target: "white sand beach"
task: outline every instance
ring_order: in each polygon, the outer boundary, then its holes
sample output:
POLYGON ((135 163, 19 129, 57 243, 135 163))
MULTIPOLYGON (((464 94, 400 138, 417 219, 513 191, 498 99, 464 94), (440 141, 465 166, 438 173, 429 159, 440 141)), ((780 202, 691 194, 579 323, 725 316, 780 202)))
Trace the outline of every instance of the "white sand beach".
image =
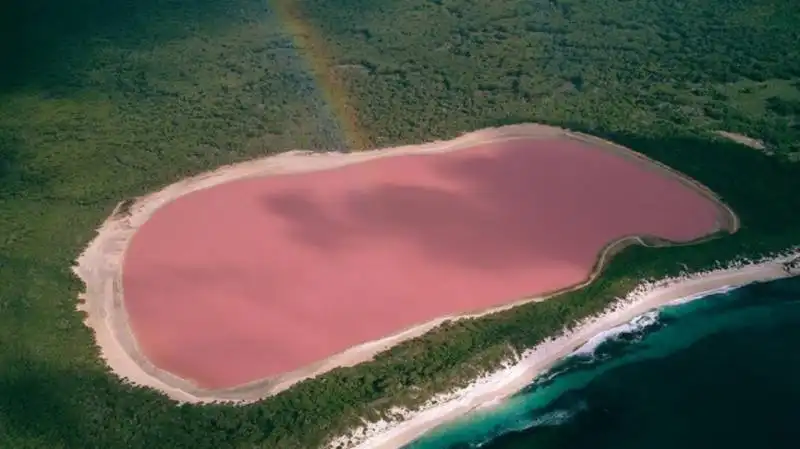
POLYGON ((756 261, 736 261, 723 268, 699 273, 687 273, 679 277, 653 281, 645 281, 627 296, 614 304, 605 312, 582 323, 572 331, 547 341, 524 353, 518 362, 509 361, 504 368, 478 379, 468 387, 434 398, 417 411, 393 410, 398 420, 372 422, 353 430, 347 435, 336 438, 326 445, 326 449, 398 449, 408 444, 439 425, 458 418, 475 409, 493 405, 522 389, 559 360, 567 356, 598 334, 625 323, 646 312, 675 301, 691 299, 757 282, 775 280, 800 274, 800 266, 788 270, 785 263, 800 257, 800 246, 771 257, 756 261))

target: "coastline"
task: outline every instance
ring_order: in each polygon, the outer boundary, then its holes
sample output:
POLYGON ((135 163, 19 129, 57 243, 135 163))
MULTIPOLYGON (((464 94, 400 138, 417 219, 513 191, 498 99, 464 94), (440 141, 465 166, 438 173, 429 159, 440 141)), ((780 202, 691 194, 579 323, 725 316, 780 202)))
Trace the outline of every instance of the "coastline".
POLYGON ((800 246, 782 253, 755 261, 744 260, 734 261, 722 268, 696 273, 685 273, 678 277, 644 281, 625 297, 614 303, 604 312, 581 322, 572 330, 545 341, 523 353, 519 360, 507 362, 500 370, 481 377, 465 388, 437 396, 416 411, 394 409, 391 413, 399 419, 392 421, 382 420, 368 423, 330 441, 324 449, 400 449, 436 427, 463 416, 473 410, 493 406, 527 386, 539 375, 592 339, 596 335, 629 321, 651 310, 676 302, 686 302, 753 283, 771 281, 800 275, 800 266, 787 270, 784 264, 800 257, 800 246))

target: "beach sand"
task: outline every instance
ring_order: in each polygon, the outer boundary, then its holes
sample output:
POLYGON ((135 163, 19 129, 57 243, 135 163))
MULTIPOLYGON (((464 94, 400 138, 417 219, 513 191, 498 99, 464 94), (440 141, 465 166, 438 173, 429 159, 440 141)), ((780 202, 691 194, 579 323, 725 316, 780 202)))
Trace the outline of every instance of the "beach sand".
POLYGON ((648 311, 678 300, 703 296, 725 289, 739 287, 752 283, 770 281, 792 276, 800 275, 800 266, 786 271, 784 264, 800 256, 800 248, 796 248, 783 254, 753 262, 748 261, 736 262, 725 268, 704 272, 684 275, 678 278, 644 282, 626 297, 615 304, 606 312, 586 320, 570 332, 540 344, 523 354, 519 361, 511 362, 498 371, 480 378, 467 387, 435 398, 418 411, 394 410, 402 418, 394 422, 378 421, 353 430, 350 435, 338 437, 326 445, 326 449, 398 449, 410 443, 425 433, 445 423, 456 419, 477 408, 490 407, 524 388, 542 373, 598 334, 627 322, 648 311))

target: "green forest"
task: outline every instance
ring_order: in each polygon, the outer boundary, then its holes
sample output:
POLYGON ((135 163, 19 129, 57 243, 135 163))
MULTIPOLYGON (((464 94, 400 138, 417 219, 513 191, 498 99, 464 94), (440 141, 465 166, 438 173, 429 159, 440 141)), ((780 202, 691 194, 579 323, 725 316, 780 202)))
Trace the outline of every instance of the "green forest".
POLYGON ((83 449, 226 448, 313 449, 367 417, 378 417, 394 405, 418 405, 433 394, 462 384, 517 352, 602 309, 644 278, 678 274, 683 265, 700 270, 737 257, 756 256, 800 244, 800 119, 800 4, 793 0, 492 0, 267 0, 7 0, 0 5, 0 448, 83 449), (719 194, 740 216, 743 228, 735 235, 692 246, 626 249, 611 262, 599 280, 585 289, 483 318, 446 324, 356 367, 338 369, 249 406, 178 405, 156 392, 126 384, 108 371, 75 305, 82 285, 71 273, 73 262, 117 203, 157 189, 181 178, 229 163, 292 149, 353 150, 447 138, 479 128, 517 122, 543 122, 598 135, 641 152, 699 180, 719 194), (348 148, 340 120, 319 80, 328 77, 364 135, 363 148, 348 148), (718 137, 719 129, 762 140, 770 151, 762 152, 718 137))

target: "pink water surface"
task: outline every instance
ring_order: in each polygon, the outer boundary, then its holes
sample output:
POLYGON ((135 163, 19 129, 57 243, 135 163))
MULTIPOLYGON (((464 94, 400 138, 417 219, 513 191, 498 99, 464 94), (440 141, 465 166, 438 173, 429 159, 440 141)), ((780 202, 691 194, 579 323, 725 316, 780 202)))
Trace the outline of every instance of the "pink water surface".
POLYGON ((160 209, 136 233, 126 253, 123 277, 126 307, 134 334, 144 355, 159 367, 207 388, 226 388, 301 368, 358 344, 374 340, 441 316, 478 310, 573 285, 587 278, 601 249, 614 239, 635 234, 653 235, 675 241, 693 240, 717 229, 718 211, 712 202, 655 169, 574 140, 515 140, 440 154, 391 157, 325 171, 238 181, 185 195, 160 209))

